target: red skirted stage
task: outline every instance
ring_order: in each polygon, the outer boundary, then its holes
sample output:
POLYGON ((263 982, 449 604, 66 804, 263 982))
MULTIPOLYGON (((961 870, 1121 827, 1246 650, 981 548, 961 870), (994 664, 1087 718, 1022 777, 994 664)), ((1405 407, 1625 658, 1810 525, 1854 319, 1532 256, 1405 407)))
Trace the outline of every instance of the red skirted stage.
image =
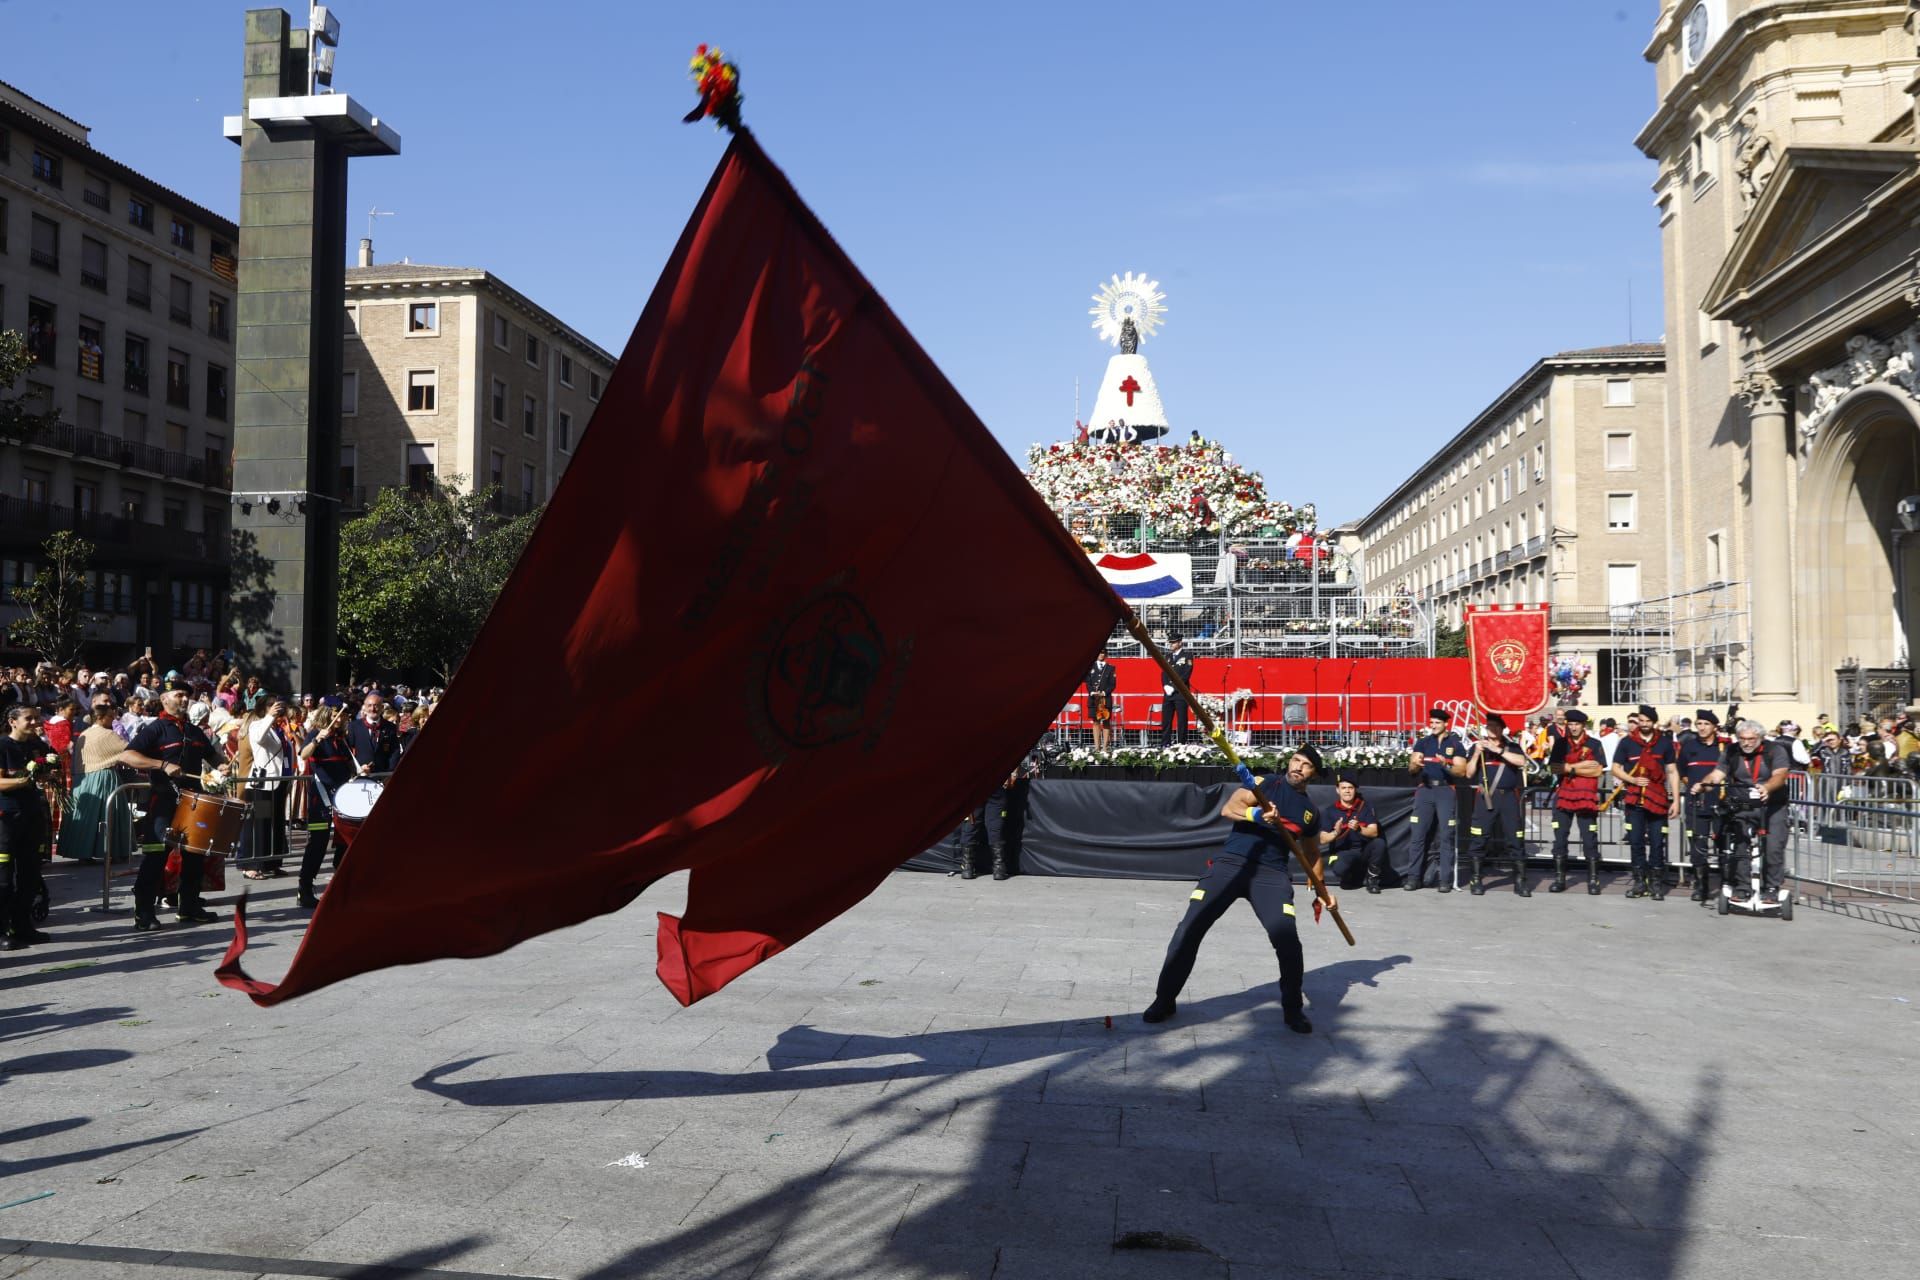
MULTIPOLYGON (((1230 728, 1271 735, 1302 731, 1367 733, 1404 732, 1424 726, 1434 703, 1446 705, 1459 721, 1473 697, 1470 665, 1464 658, 1222 658, 1198 657, 1191 682, 1194 691, 1216 707, 1226 703, 1230 728)), ((1160 671, 1149 658, 1112 658, 1117 674, 1116 726, 1127 731, 1158 730, 1163 695, 1160 671)), ((1088 723, 1084 688, 1063 710, 1055 728, 1084 729, 1088 723)))

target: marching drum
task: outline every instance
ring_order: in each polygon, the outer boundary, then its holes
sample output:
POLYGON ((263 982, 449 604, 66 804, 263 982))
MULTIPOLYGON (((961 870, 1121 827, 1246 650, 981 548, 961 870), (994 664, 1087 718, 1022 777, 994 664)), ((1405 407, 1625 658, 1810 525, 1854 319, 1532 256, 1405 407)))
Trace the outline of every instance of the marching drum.
POLYGON ((383 792, 385 782, 363 777, 349 780, 338 788, 333 797, 333 818, 336 830, 344 843, 350 845, 354 836, 383 792))
POLYGON ((182 791, 167 832, 187 851, 208 856, 233 855, 237 853, 242 831, 251 809, 249 802, 201 792, 182 791))

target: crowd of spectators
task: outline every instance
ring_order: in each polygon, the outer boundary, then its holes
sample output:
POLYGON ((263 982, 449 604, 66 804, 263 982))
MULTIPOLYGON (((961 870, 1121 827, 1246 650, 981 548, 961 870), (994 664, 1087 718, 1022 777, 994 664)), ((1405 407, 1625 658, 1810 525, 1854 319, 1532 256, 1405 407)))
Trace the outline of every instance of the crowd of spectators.
MULTIPOLYGON (((1864 719, 1850 727, 1842 727, 1825 711, 1816 718, 1810 735, 1795 720, 1780 721, 1768 737, 1786 747, 1797 769, 1816 774, 1834 774, 1920 776, 1920 727, 1905 710, 1876 719, 1864 719)), ((1545 762, 1555 736, 1565 731, 1565 709, 1536 717, 1529 725, 1522 744, 1530 758, 1545 762)), ((1614 750, 1624 735, 1612 718, 1598 721, 1596 736, 1611 766, 1614 750)), ((1693 721, 1681 714, 1662 727, 1681 742, 1693 736, 1693 721)))

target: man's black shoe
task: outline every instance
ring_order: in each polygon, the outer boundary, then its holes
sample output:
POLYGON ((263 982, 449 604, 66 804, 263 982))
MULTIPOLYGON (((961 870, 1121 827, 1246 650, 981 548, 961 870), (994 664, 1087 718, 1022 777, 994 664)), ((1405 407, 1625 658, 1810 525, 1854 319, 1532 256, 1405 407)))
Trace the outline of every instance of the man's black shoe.
POLYGON ((4 950, 11 952, 28 949, 31 944, 23 938, 9 936, 4 945, 4 950))
POLYGON ((1416 891, 1422 886, 1414 880, 1409 879, 1404 882, 1401 887, 1405 891, 1416 891))
POLYGON ((42 931, 30 930, 18 936, 30 943, 43 943, 52 941, 52 936, 42 931))
POLYGON ((136 931, 145 932, 158 930, 161 926, 156 916, 149 914, 136 913, 133 923, 133 927, 136 931))
POLYGON ((1451 883, 1442 883, 1437 887, 1437 891, 1444 894, 1453 892, 1454 890, 1451 883))
POLYGON ((1302 1010, 1296 1009, 1286 1011, 1284 1015, 1285 1025, 1291 1030, 1300 1034, 1311 1034, 1313 1025, 1302 1010))
POLYGON ((1177 1010, 1177 1002, 1170 1000, 1163 1001, 1156 998, 1141 1015, 1142 1021, 1147 1023, 1154 1024, 1162 1022, 1172 1017, 1177 1010))
POLYGON ((182 923, 199 924, 216 922, 222 919, 218 913, 202 908, 182 909, 177 915, 182 923))

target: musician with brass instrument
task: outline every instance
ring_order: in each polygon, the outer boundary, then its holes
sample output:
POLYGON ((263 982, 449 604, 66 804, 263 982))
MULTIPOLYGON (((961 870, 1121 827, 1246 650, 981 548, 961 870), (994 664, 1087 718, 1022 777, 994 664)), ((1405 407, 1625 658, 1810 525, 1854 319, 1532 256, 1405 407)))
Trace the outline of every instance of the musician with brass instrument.
MULTIPOLYGON (((146 771, 150 788, 139 830, 142 859, 135 882, 135 930, 148 931, 158 929, 157 905, 163 887, 170 839, 166 831, 183 790, 200 791, 202 771, 222 761, 208 737, 186 721, 187 693, 171 690, 161 698, 162 715, 142 725, 115 763, 146 771)), ((200 898, 204 856, 182 847, 177 916, 183 925, 216 921, 219 915, 206 909, 200 898)))
POLYGON ((1712 865, 1720 863, 1724 872, 1727 843, 1719 786, 1707 781, 1720 768, 1727 743, 1720 735, 1720 719, 1711 709, 1697 709, 1692 737, 1678 748, 1678 768, 1686 791, 1684 799, 1684 834, 1694 880, 1691 900, 1709 906, 1713 899, 1710 889, 1712 865))
POLYGON ((1571 836, 1577 828, 1588 873, 1587 894, 1599 895, 1600 860, 1597 819, 1602 806, 1599 796, 1599 780, 1605 776, 1604 749, 1588 732, 1589 716, 1576 708, 1566 713, 1566 733, 1554 743, 1549 762, 1552 773, 1560 780, 1554 794, 1552 855, 1555 875, 1548 891, 1555 894, 1567 889, 1567 861, 1571 836))
POLYGON ((1096 752, 1111 751, 1114 711, 1113 702, 1118 673, 1103 650, 1095 655, 1095 662, 1083 681, 1088 695, 1088 719, 1092 730, 1093 748, 1096 752))
POLYGON ((1481 871, 1490 846, 1497 841, 1512 860, 1513 886, 1516 896, 1532 896, 1525 875, 1525 830, 1520 799, 1529 760, 1521 745, 1509 737, 1509 727, 1501 716, 1489 715, 1470 754, 1454 766, 1456 775, 1475 781, 1474 807, 1469 825, 1470 894, 1478 897, 1485 894, 1481 871))
POLYGON ((1623 785, 1620 792, 1630 849, 1632 883, 1625 896, 1632 898, 1649 897, 1656 901, 1665 900, 1670 819, 1680 816, 1681 800, 1676 748, 1671 737, 1659 731, 1657 710, 1642 704, 1629 718, 1630 731, 1616 749, 1612 774, 1623 785))
POLYGON ((1325 871, 1318 852, 1318 820, 1306 786, 1324 767, 1315 747, 1303 744, 1289 755, 1284 776, 1254 779, 1256 789, 1236 788, 1220 812, 1234 823, 1224 846, 1203 873, 1191 895, 1188 910, 1173 934, 1156 986, 1156 997, 1142 1015, 1143 1022, 1159 1023, 1175 1015, 1178 997, 1189 976, 1206 933, 1234 902, 1244 897, 1254 910, 1277 956, 1282 1014, 1289 1029, 1305 1035, 1313 1029, 1303 1010, 1304 957, 1295 918, 1292 867, 1296 856, 1322 879, 1325 871))

